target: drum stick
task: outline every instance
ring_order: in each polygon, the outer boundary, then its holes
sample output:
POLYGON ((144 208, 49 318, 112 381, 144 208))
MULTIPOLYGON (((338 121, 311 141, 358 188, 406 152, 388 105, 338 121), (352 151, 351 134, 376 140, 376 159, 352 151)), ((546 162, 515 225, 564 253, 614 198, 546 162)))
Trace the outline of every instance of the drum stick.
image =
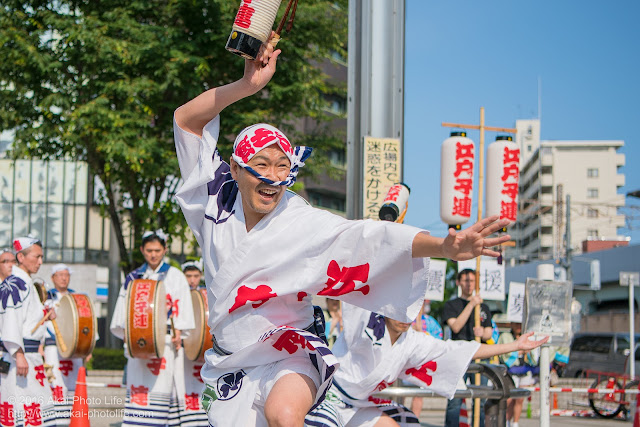
POLYGON ((67 348, 64 341, 59 329, 57 323, 54 318, 53 320, 52 318, 52 325, 53 325, 57 343, 60 348, 61 352, 66 352, 67 348))
POLYGON ((32 336, 33 335, 39 327, 43 325, 45 321, 47 321, 50 316, 51 315, 53 310, 49 310, 38 323, 31 331, 32 336))
POLYGON ((171 329, 172 331, 172 337, 175 338, 176 336, 175 327, 173 317, 172 315, 170 318, 171 329))

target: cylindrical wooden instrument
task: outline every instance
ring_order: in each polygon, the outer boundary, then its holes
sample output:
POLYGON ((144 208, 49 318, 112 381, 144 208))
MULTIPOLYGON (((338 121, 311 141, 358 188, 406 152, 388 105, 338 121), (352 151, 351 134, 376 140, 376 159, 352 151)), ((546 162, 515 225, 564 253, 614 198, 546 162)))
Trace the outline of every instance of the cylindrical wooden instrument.
POLYGON ((97 329, 97 320, 92 303, 88 296, 83 294, 67 294, 62 297, 56 312, 57 320, 63 341, 57 339, 56 342, 60 355, 65 358, 83 358, 91 354, 95 346, 97 329), (63 347, 59 344, 68 344, 63 347))
POLYGON ((167 314, 165 286, 161 281, 138 279, 130 283, 127 293, 127 300, 126 305, 128 312, 125 334, 125 339, 130 357, 145 359, 160 358, 164 355, 165 339, 167 331, 167 314))
POLYGON ((195 328, 190 333, 188 337, 183 340, 185 357, 192 361, 203 361, 205 351, 213 347, 212 335, 209 333, 208 322, 208 310, 207 293, 206 289, 191 290, 192 301, 195 323, 195 328))

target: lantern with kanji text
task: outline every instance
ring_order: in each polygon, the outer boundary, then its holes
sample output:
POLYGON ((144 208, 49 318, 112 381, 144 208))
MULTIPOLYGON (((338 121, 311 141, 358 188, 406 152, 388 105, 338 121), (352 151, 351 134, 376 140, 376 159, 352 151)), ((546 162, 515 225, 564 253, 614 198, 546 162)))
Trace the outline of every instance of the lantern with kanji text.
POLYGON ((282 0, 242 0, 238 11, 232 26, 232 31, 226 45, 226 49, 233 53, 248 59, 255 59, 259 52, 261 45, 266 42, 270 35, 281 1, 282 0))
POLYGON ((407 210, 410 191, 409 187, 403 183, 397 183, 392 186, 387 193, 387 194, 379 211, 379 219, 394 222, 403 222, 407 210))
POLYGON ((441 180, 440 203, 440 214, 442 221, 453 227, 460 228, 456 226, 466 223, 470 218, 471 212, 474 182, 475 146, 474 142, 466 136, 466 132, 451 132, 450 137, 444 140, 441 147, 441 180))
POLYGON ((516 221, 518 206, 519 166, 520 162, 520 149, 511 136, 497 136, 496 141, 490 144, 487 151, 486 192, 486 216, 499 215, 501 219, 507 219, 513 222, 516 221))

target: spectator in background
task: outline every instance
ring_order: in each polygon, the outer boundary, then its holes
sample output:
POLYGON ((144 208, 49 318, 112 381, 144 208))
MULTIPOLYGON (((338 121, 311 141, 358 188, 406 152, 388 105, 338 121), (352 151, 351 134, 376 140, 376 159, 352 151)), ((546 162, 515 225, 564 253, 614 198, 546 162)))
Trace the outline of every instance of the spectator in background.
POLYGON ((329 298, 326 298, 327 313, 326 320, 326 335, 330 349, 332 347, 338 335, 342 332, 343 328, 341 301, 329 298))
POLYGON ((16 258, 13 252, 9 249, 0 249, 0 281, 2 281, 11 274, 12 268, 16 263, 16 258))
MULTIPOLYGON (((422 332, 434 338, 442 340, 443 338, 443 332, 442 328, 436 319, 430 315, 431 308, 430 301, 431 300, 425 299, 419 315, 412 325, 415 330, 422 332)), ((411 411, 419 418, 423 405, 423 397, 413 397, 411 405, 411 411)))
MULTIPOLYGON (((456 285, 460 287, 461 297, 447 301, 443 307, 442 320, 451 328, 453 340, 473 341, 476 337, 480 337, 481 342, 487 343, 492 338, 493 328, 491 323, 492 317, 489 308, 479 295, 474 295, 476 274, 473 269, 464 269, 457 274, 456 285), (476 326, 473 314, 477 305, 480 305, 480 326, 476 326)), ((448 401, 445 422, 445 427, 457 427, 459 423, 459 417, 462 400, 454 398, 448 401)), ((484 427, 484 398, 481 403, 480 427, 484 427)), ((474 376, 465 374, 464 380, 473 381, 474 376)), ((484 375, 481 379, 482 386, 487 384, 488 380, 484 375)))
MULTIPOLYGON (((539 349, 537 348, 530 351, 516 351, 499 356, 502 363, 506 365, 516 387, 523 387, 532 386, 537 383, 537 379, 539 374, 539 349)), ((507 421, 511 427, 519 427, 519 421, 523 406, 524 398, 509 398, 507 402, 507 421)), ((498 340, 498 344, 508 344, 517 340, 521 335, 521 323, 511 322, 511 331, 502 333, 498 340)))

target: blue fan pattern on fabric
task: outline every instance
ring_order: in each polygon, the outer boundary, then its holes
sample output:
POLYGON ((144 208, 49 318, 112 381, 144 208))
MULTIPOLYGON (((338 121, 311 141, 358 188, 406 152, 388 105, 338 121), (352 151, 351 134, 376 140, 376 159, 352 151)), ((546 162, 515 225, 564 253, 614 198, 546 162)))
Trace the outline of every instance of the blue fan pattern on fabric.
POLYGON ((0 299, 3 309, 6 309, 9 302, 9 298, 11 297, 13 301, 13 306, 16 306, 23 301, 20 294, 20 291, 26 291, 26 284, 23 280, 16 276, 10 275, 0 284, 0 299))
POLYGON ((373 337, 368 333, 368 329, 372 330, 373 336, 375 337, 375 341, 382 339, 385 333, 385 319, 382 315, 372 312, 370 316, 369 321, 367 325, 367 329, 365 331, 373 341, 373 337))

